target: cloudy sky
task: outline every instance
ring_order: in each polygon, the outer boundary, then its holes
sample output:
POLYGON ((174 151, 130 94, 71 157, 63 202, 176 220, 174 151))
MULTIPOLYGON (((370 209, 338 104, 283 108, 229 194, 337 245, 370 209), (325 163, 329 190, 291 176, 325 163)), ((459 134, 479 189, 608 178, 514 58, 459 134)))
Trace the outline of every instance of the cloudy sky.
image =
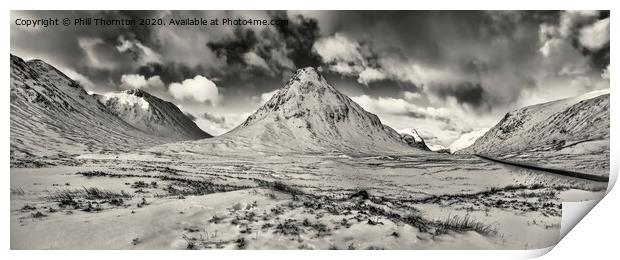
POLYGON ((524 12, 506 11, 483 12, 473 11, 245 11, 12 11, 11 16, 11 53, 26 59, 39 58, 55 66, 93 92, 100 93, 133 88, 141 88, 180 106, 182 110, 195 116, 197 124, 207 132, 217 135, 233 128, 255 110, 299 68, 310 66, 318 68, 332 85, 381 118, 384 123, 400 130, 415 128, 431 143, 447 145, 463 134, 493 126, 509 111, 524 106, 576 95, 609 87, 609 11, 528 11, 524 12), (288 26, 216 26, 194 27, 152 26, 64 27, 30 28, 14 25, 15 18, 36 19, 50 17, 157 18, 232 18, 289 19, 288 26))

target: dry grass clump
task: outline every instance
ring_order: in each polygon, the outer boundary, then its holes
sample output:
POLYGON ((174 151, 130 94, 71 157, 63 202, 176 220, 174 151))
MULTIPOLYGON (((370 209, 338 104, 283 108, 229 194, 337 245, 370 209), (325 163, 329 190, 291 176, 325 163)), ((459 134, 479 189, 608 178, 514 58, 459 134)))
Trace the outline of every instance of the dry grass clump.
POLYGON ((123 198, 127 199, 132 197, 132 195, 123 191, 119 192, 116 192, 93 187, 90 188, 82 187, 82 189, 68 189, 60 190, 53 192, 45 198, 52 201, 69 201, 77 199, 96 200, 110 200, 114 199, 123 198))

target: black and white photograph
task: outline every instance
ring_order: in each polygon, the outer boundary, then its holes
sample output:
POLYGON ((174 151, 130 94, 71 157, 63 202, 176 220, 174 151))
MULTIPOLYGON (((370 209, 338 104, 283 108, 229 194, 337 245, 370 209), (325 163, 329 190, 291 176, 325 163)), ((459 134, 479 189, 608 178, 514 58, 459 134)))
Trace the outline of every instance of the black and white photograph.
POLYGON ((15 250, 313 250, 471 250, 525 250, 549 248, 560 242, 564 202, 599 201, 605 196, 610 179, 610 10, 517 11, 331 10, 216 10, 124 10, 11 10, 10 19, 10 249, 15 250))

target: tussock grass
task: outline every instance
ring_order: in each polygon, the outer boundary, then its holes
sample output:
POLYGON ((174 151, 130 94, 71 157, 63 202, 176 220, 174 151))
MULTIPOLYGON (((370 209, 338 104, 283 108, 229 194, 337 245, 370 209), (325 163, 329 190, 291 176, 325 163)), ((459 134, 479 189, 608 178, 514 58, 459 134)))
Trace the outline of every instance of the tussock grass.
POLYGON ((305 193, 301 190, 297 188, 291 186, 285 183, 280 181, 277 181, 273 183, 273 189, 281 192, 286 193, 293 195, 304 195, 305 193))
POLYGON ((59 190, 51 193, 45 198, 48 200, 61 202, 62 201, 72 201, 76 199, 97 200, 109 200, 123 198, 131 198, 132 195, 123 191, 119 192, 115 192, 94 187, 89 188, 83 187, 80 189, 69 189, 59 190))
POLYGON ((276 181, 272 182, 261 180, 257 180, 258 185, 261 187, 269 188, 270 189, 295 196, 308 195, 305 192, 298 188, 292 186, 281 181, 276 181))
POLYGON ((48 216, 44 214, 39 211, 35 212, 37 213, 31 213, 31 217, 34 218, 43 218, 48 216))
POLYGON ((454 215, 444 220, 435 222, 436 228, 436 234, 444 234, 450 231, 461 232, 474 231, 482 235, 493 235, 497 233, 496 229, 489 225, 476 220, 471 218, 470 215, 466 215, 463 217, 457 216, 459 215, 454 215))
POLYGON ((101 171, 81 171, 76 173, 77 175, 81 175, 85 177, 106 177, 108 176, 115 177, 115 176, 105 172, 101 171))
POLYGON ((181 196, 196 195, 203 195, 215 193, 226 192, 248 188, 244 186, 235 186, 223 184, 216 184, 212 182, 208 181, 197 180, 177 178, 169 178, 164 176, 159 178, 168 181, 172 181, 174 182, 163 189, 168 191, 169 195, 181 196))

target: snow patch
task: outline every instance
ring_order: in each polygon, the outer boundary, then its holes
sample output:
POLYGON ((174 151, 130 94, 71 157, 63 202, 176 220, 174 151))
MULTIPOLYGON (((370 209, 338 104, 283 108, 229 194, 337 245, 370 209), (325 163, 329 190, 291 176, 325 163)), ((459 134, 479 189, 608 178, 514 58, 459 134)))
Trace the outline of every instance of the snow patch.
POLYGON ((120 103, 118 104, 126 105, 134 107, 138 107, 145 111, 149 109, 150 105, 144 98, 122 92, 111 92, 101 95, 100 101, 105 104, 111 100, 120 103))
POLYGON ((468 133, 464 134, 458 139, 453 142, 449 147, 450 148, 450 152, 453 153, 457 151, 468 147, 472 145, 478 138, 482 137, 485 133, 489 131, 489 128, 483 128, 483 129, 472 131, 468 133))

